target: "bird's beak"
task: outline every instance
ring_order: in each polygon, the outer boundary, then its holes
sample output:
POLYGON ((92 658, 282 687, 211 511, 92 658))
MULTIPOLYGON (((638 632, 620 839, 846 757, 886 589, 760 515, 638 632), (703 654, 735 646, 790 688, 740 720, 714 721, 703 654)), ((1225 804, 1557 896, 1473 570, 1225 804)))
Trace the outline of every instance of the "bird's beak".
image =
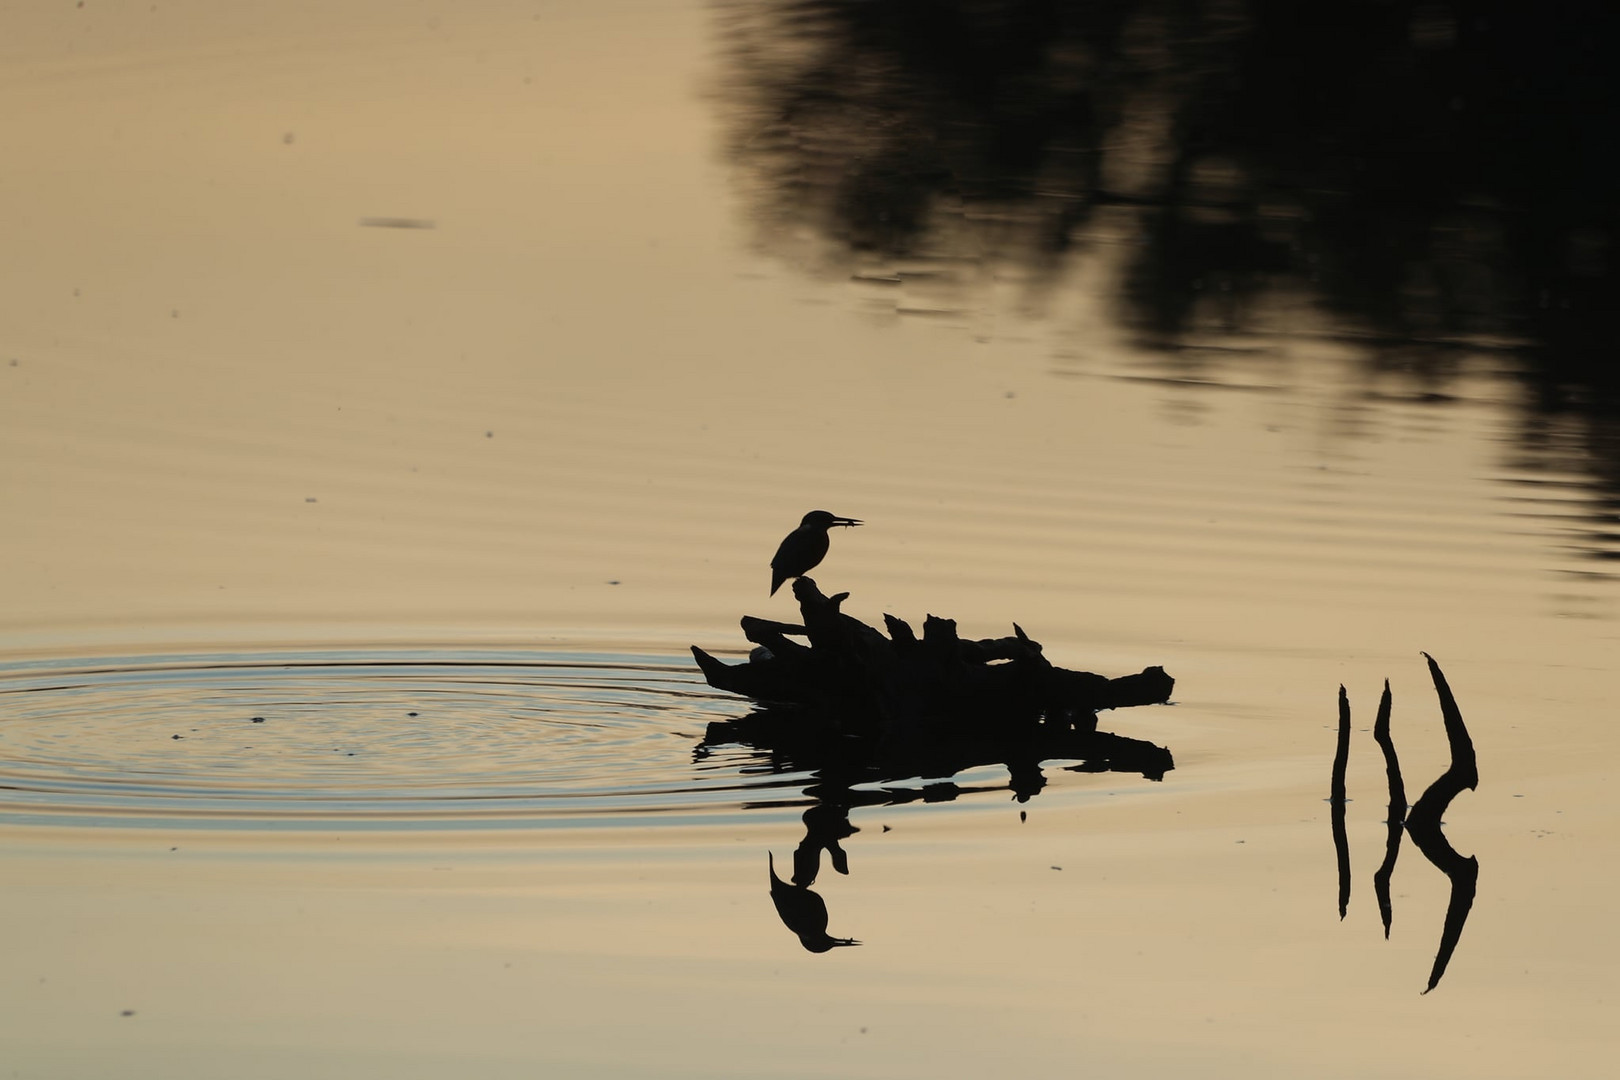
POLYGON ((835 517, 832 523, 835 526, 844 526, 849 527, 858 526, 864 524, 861 520, 849 518, 835 517))

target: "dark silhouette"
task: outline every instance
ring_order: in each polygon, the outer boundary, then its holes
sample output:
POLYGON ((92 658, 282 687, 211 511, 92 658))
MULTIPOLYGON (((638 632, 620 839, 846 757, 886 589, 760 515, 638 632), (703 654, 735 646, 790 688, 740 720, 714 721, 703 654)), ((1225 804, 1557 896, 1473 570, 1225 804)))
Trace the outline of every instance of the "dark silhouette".
POLYGON ((1341 685, 1339 689, 1338 708, 1338 725, 1336 747, 1330 782, 1331 825, 1337 861, 1339 886, 1338 905, 1341 921, 1346 917, 1351 890, 1351 867, 1345 820, 1347 799, 1345 783, 1351 721, 1351 711, 1345 687, 1341 685))
POLYGON ((816 510, 805 514, 799 526, 782 541, 771 561, 772 579, 770 595, 774 595, 784 581, 801 576, 819 564, 828 552, 829 546, 828 530, 834 526, 853 527, 863 524, 860 520, 836 516, 824 510, 816 510))
MULTIPOLYGON (((970 767, 1000 763, 996 759, 969 756, 875 763, 864 751, 871 749, 863 739, 799 740, 807 727, 784 721, 784 716, 804 709, 760 711, 736 721, 713 724, 694 756, 700 760, 722 744, 750 745, 773 772, 815 771, 814 781, 802 789, 810 804, 803 814, 805 834, 794 852, 792 881, 785 882, 774 872, 774 854, 769 859, 772 898, 781 919, 812 953, 860 942, 827 936, 828 915, 824 900, 810 889, 820 872, 821 853, 825 851, 838 874, 849 875, 849 861, 841 841, 861 831, 848 820, 852 809, 908 804, 949 802, 965 795, 1011 790, 1016 801, 1024 803, 1044 785, 1039 754, 1007 764, 1013 778, 1009 783, 966 787, 944 779, 916 786, 917 776, 948 775, 970 767), (1034 784, 1017 780, 1021 771, 1038 778, 1034 784)), ((1053 749, 1045 760, 1093 755, 1065 769, 1074 772, 1120 771, 1138 773, 1157 781, 1173 766, 1169 751, 1153 744, 1096 732, 1081 745, 1053 749)), ((748 806, 780 806, 779 801, 748 806)))
POLYGON ((725 664, 694 646, 692 652, 710 685, 755 698, 756 710, 735 720, 712 722, 693 755, 699 761, 724 745, 748 746, 772 772, 812 772, 803 819, 805 833, 794 853, 791 883, 778 878, 770 857, 772 899, 781 918, 811 952, 857 942, 828 936, 825 902, 812 891, 825 851, 838 874, 850 873, 842 841, 858 832, 848 816, 857 807, 950 801, 970 792, 1007 791, 1022 805, 1044 788, 1046 763, 1066 761, 1074 772, 1129 771, 1157 781, 1175 766, 1168 748, 1098 730, 1096 710, 1166 702, 1175 682, 1159 667, 1119 679, 1056 668, 1016 623, 1013 638, 961 640, 952 621, 928 617, 921 639, 903 620, 885 616, 889 637, 839 610, 847 592, 825 597, 811 578, 801 576, 794 586, 804 624, 743 617, 744 634, 759 646, 745 664, 725 664), (1006 783, 967 787, 949 779, 968 769, 1000 764, 1009 771, 1006 783), (940 778, 917 786, 917 778, 940 778))
POLYGON ((771 898, 782 921, 798 938, 808 952, 822 953, 839 946, 853 946, 862 944, 854 939, 830 937, 826 931, 829 919, 827 908, 822 898, 807 887, 783 881, 774 871, 774 853, 768 855, 771 898))
POLYGON ((711 686, 769 703, 811 705, 833 725, 833 734, 865 736, 908 752, 952 739, 1015 741, 1070 730, 1095 730, 1096 710, 1167 702, 1175 681, 1157 666, 1118 680, 1057 667, 1044 658, 1042 647, 1014 624, 1014 637, 962 640, 953 621, 929 616, 920 639, 905 621, 885 615, 889 637, 839 610, 848 593, 824 596, 813 579, 801 576, 793 587, 804 621, 802 626, 745 616, 741 623, 745 635, 759 646, 746 664, 725 664, 694 645, 694 657, 711 686))
POLYGON ((1389 729, 1392 701, 1390 686, 1386 678, 1373 731, 1374 738, 1382 750, 1385 759, 1389 798, 1386 820, 1387 829, 1385 858, 1374 876, 1374 884, 1386 941, 1389 937, 1392 924, 1391 878, 1398 858, 1407 807, 1404 786, 1394 744, 1389 729))
POLYGON ((1425 654, 1440 703, 1452 759, 1450 767, 1432 783, 1412 808, 1407 821, 1407 829, 1415 843, 1433 865, 1446 874, 1452 886, 1440 944, 1424 994, 1434 989, 1443 975, 1458 942, 1476 894, 1479 867, 1476 857, 1461 857, 1450 845, 1441 831, 1441 816, 1458 793, 1477 788, 1478 775, 1474 748, 1450 688, 1437 663, 1425 654))

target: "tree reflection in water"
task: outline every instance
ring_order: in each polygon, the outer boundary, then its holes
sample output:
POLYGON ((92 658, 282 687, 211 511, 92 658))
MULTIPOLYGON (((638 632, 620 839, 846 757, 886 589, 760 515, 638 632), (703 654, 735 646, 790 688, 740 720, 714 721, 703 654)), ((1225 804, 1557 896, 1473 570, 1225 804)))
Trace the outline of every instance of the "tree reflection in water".
POLYGON ((1620 50, 1620 9, 1595 0, 1552 6, 1521 0, 1327 0, 1307 5, 1275 0, 722 0, 723 90, 730 153, 771 246, 798 253, 809 236, 820 255, 872 282, 1024 280, 1036 296, 1070 287, 1085 260, 1109 265, 1116 316, 1177 363, 1200 364, 1183 346, 1232 334, 1322 332, 1321 319, 1360 348, 1370 366, 1411 372, 1441 402, 1451 377, 1491 353, 1490 370, 1514 369, 1528 388, 1524 444, 1533 461, 1591 474, 1598 498, 1584 547, 1595 559, 1620 559, 1620 249, 1619 77, 1610 59, 1620 50))

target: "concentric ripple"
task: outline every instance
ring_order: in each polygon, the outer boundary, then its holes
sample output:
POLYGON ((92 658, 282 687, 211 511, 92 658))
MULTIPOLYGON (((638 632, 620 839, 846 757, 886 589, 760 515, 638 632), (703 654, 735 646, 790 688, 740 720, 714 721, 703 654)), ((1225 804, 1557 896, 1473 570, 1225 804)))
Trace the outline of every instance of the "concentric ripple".
POLYGON ((736 717, 745 703, 710 691, 687 661, 665 656, 433 650, 236 653, 0 664, 0 823, 237 828, 467 828, 672 821, 739 808, 750 793, 792 782, 783 777, 747 776, 723 761, 695 760, 693 750, 710 720, 736 717))

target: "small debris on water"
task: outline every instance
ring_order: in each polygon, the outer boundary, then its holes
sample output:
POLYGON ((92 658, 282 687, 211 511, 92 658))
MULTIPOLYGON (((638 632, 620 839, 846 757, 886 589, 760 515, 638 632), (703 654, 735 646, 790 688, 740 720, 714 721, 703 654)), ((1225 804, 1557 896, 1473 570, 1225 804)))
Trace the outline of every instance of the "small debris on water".
POLYGON ((317 502, 317 498, 313 497, 306 497, 304 500, 306 504, 312 504, 317 502))
POLYGON ((409 717, 414 718, 420 715, 416 712, 408 712, 406 715, 409 717))
POLYGON ((425 219, 401 217, 366 217, 359 220, 360 227, 411 230, 431 230, 436 228, 436 222, 430 219, 425 219))
POLYGON ((179 734, 178 734, 174 734, 170 736, 172 740, 180 740, 185 737, 179 734))
POLYGON ((125 1009, 120 1012, 120 1016, 125 1017, 130 1017, 136 1015, 136 1011, 132 1009, 125 1009))
POLYGON ((264 716, 256 716, 251 718, 251 722, 257 724, 266 722, 264 716))
POLYGON ((1055 871, 1061 871, 1063 868, 1057 865, 1051 865, 1050 868, 1055 871))
POLYGON ((886 833, 891 831, 891 827, 886 824, 882 826, 882 832, 886 833))
POLYGON ((607 585, 616 586, 622 583, 619 579, 611 579, 606 582, 607 585))

